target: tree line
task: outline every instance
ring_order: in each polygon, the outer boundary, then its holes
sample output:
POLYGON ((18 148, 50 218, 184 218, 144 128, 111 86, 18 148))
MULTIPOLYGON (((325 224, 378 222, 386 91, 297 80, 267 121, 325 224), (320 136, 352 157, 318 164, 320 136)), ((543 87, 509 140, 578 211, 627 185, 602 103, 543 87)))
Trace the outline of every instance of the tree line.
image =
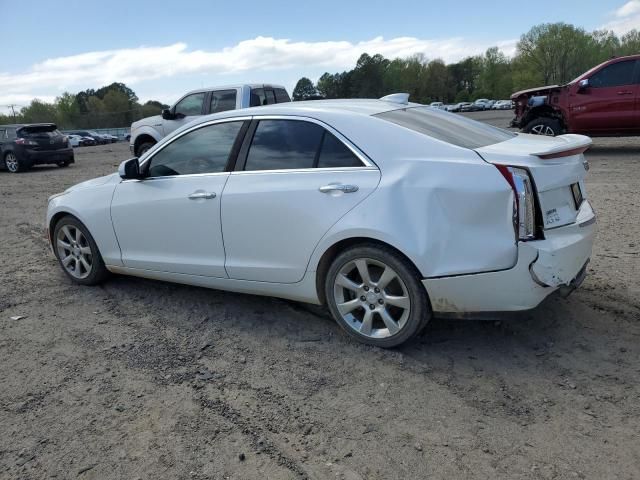
POLYGON ((43 123, 52 122, 64 129, 81 128, 85 129, 127 127, 136 120, 161 113, 162 109, 169 106, 157 101, 150 101, 140 104, 138 98, 132 89, 121 83, 115 82, 96 90, 88 89, 74 94, 66 92, 56 98, 53 103, 48 103, 35 98, 28 106, 22 108, 16 115, 0 115, 0 124, 21 123, 43 123))
POLYGON ((438 101, 447 103, 469 101, 479 98, 508 99, 513 92, 521 89, 553 84, 567 83, 594 66, 612 57, 640 53, 640 32, 633 30, 620 37, 611 31, 601 30, 590 32, 566 23, 548 23, 535 26, 521 37, 517 44, 515 55, 511 58, 506 57, 497 47, 491 47, 483 55, 469 56, 456 63, 445 64, 441 59, 430 59, 420 54, 405 58, 388 59, 380 55, 362 54, 352 70, 334 73, 325 72, 315 84, 307 77, 302 77, 297 83, 293 92, 293 100, 322 97, 327 98, 377 98, 393 92, 408 92, 412 101, 423 103, 438 101))
MULTIPOLYGON (((387 59, 381 55, 362 54, 352 70, 333 73, 325 72, 315 84, 304 76, 297 83, 293 92, 293 100, 309 98, 377 98, 393 92, 408 92, 412 101, 423 103, 441 101, 446 103, 468 101, 480 98, 507 99, 511 93, 520 89, 545 85, 567 83, 590 68, 612 57, 640 53, 640 32, 633 30, 622 36, 617 36, 611 31, 599 30, 590 32, 566 23, 538 24, 522 35, 516 46, 516 54, 509 59, 496 47, 489 48, 483 55, 470 56, 458 62, 447 64, 440 59, 430 59, 423 55, 416 55, 406 58, 387 59)), ((74 94, 65 92, 50 103, 36 99, 13 115, 0 115, 0 124, 54 122, 61 128, 94 128, 127 127, 135 120, 158 114, 168 106, 158 101, 151 101, 141 104, 134 91, 121 82, 95 89, 88 89, 74 94)))

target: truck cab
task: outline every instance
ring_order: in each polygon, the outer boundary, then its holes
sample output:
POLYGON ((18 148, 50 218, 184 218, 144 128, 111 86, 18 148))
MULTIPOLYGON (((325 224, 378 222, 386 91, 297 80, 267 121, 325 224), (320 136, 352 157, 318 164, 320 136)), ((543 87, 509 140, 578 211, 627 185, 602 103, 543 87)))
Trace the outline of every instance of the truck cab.
POLYGON ((640 110, 638 106, 640 90, 640 55, 614 58, 594 67, 567 84, 534 88, 514 93, 511 98, 515 105, 515 117, 510 125, 520 128, 526 133, 549 135, 558 135, 564 133, 575 133, 593 136, 620 136, 640 134, 640 110))
POLYGON ((190 91, 178 100, 171 108, 163 110, 161 114, 136 121, 131 126, 130 149, 134 155, 141 156, 161 139, 176 129, 200 116, 231 110, 292 101, 283 86, 262 84, 242 84, 207 88, 190 91))

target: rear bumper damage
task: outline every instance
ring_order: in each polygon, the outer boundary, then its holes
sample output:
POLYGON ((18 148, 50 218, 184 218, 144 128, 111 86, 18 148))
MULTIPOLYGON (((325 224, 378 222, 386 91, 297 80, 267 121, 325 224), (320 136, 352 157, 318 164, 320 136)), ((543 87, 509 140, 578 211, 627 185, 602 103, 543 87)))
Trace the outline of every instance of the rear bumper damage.
POLYGON ((429 295, 434 313, 450 315, 458 314, 462 316, 472 313, 487 312, 502 312, 528 310, 534 308, 551 293, 557 290, 565 297, 581 285, 586 275, 586 268, 590 258, 595 234, 595 213, 586 199, 581 206, 575 223, 565 226, 545 231, 545 239, 518 243, 518 259, 516 265, 511 269, 494 272, 425 279, 423 283, 429 295))

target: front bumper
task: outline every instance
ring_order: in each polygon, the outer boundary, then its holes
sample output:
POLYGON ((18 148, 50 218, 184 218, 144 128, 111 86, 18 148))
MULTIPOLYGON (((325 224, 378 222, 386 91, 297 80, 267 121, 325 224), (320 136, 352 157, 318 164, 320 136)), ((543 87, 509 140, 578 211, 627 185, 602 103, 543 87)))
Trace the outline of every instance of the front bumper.
POLYGON ((595 213, 586 199, 581 206, 575 223, 546 231, 544 240, 522 242, 518 243, 518 259, 516 265, 509 270, 456 276, 425 279, 423 283, 431 301, 433 311, 437 314, 463 314, 485 312, 501 312, 527 310, 534 308, 551 293, 559 289, 566 295, 581 284, 586 272, 586 265, 590 259, 595 233, 595 213))

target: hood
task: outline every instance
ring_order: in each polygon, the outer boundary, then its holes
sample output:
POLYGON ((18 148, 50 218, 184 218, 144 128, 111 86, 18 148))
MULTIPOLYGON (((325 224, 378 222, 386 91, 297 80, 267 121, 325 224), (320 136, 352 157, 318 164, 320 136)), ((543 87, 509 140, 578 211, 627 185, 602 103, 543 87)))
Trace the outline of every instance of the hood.
POLYGON ((89 188, 103 185, 113 180, 117 177, 119 180, 120 176, 116 173, 107 175, 82 182, 72 186, 65 190, 65 193, 76 190, 81 189, 89 188))
POLYGON ((139 127, 146 126, 152 126, 152 127, 161 125, 163 120, 161 115, 157 115, 153 116, 144 118, 132 123, 131 126, 132 131, 139 127))
POLYGON ((519 91, 512 94, 510 98, 514 100, 521 96, 546 95, 552 92, 563 88, 563 86, 557 85, 549 85, 551 86, 546 86, 533 88, 519 91))

